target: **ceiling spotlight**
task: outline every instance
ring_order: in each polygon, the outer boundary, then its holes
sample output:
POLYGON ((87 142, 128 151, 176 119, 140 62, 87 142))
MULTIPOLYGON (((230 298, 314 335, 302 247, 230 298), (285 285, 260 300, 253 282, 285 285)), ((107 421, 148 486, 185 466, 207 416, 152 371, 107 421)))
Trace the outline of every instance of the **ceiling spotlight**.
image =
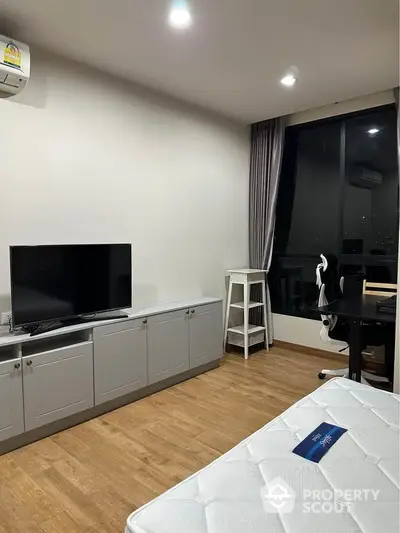
POLYGON ((295 76, 292 74, 287 74, 289 75, 285 75, 280 81, 280 83, 286 87, 293 87, 295 84, 297 80, 295 76))
POLYGON ((179 0, 174 2, 171 9, 169 16, 169 24, 173 27, 177 29, 186 29, 191 26, 192 22, 192 17, 190 12, 188 6, 187 2, 183 0, 179 0))
POLYGON ((291 88, 296 84, 298 78, 299 72, 299 68, 293 65, 292 65, 285 71, 283 76, 280 80, 280 84, 284 86, 284 87, 291 88))
POLYGON ((368 134, 372 136, 375 136, 378 132, 379 134, 380 129, 375 127, 368 129, 368 134))

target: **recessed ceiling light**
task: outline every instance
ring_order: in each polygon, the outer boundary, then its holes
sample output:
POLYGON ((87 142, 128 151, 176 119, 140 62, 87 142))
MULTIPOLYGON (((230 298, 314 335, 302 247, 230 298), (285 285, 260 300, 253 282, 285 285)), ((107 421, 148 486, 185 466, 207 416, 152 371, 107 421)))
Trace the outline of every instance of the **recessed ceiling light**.
POLYGON ((175 1, 172 6, 171 10, 169 14, 169 24, 173 27, 177 29, 186 29, 191 26, 192 22, 192 17, 190 12, 188 6, 187 2, 181 0, 179 1, 175 1))
POLYGON ((286 74, 280 81, 280 83, 286 87, 293 87, 295 84, 297 80, 297 78, 292 74, 286 74))
POLYGON ((285 71, 282 78, 279 80, 281 85, 288 88, 292 88, 296 83, 298 79, 299 71, 298 67, 295 66, 295 65, 291 65, 293 66, 288 67, 285 71))
POLYGON ((377 135, 375 134, 379 133, 380 129, 375 127, 368 129, 368 134, 372 136, 377 135))

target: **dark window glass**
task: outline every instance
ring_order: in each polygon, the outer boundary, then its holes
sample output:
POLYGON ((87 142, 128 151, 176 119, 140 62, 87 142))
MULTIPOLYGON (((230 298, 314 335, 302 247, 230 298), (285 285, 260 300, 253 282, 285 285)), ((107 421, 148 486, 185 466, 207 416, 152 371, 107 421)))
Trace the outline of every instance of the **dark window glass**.
POLYGON ((398 245, 398 222, 396 214, 398 210, 398 183, 396 114, 394 109, 386 109, 347 119, 345 123, 346 146, 345 153, 345 176, 343 210, 343 254, 386 255, 396 256, 398 245))
POLYGON ((394 106, 385 106, 374 110, 287 128, 281 178, 279 190, 273 257, 269 279, 273 312, 319 318, 314 310, 318 294, 315 282, 315 271, 321 252, 338 256, 341 275, 361 273, 371 281, 396 282, 398 242, 398 181, 396 111, 394 106))
POLYGON ((340 211, 338 207, 340 191, 337 185, 340 175, 340 124, 332 123, 322 126, 318 125, 298 130, 297 135, 297 157, 293 180, 289 174, 282 176, 283 182, 282 195, 292 197, 290 220, 287 229, 286 255, 307 255, 320 254, 321 248, 332 253, 336 251, 340 211), (320 222, 326 219, 326 223, 320 222))

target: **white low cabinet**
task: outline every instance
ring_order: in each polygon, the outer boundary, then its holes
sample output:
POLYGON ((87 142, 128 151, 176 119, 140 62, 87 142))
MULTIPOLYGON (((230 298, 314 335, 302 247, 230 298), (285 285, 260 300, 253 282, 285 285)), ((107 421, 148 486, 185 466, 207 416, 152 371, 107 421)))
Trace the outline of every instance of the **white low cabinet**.
POLYGON ((105 402, 119 397, 144 387, 148 384, 147 375, 147 349, 146 330, 147 318, 98 327, 94 329, 94 372, 95 394, 95 405, 99 405, 105 402))
POLYGON ((212 304, 193 307, 173 312, 161 314, 148 319, 148 360, 149 384, 155 383, 162 380, 182 373, 190 369, 194 369, 210 362, 216 361, 222 357, 222 305, 220 301, 212 304))
POLYGON ((0 361, 0 442, 24 432, 23 392, 22 385, 22 370, 21 359, 15 359, 6 361, 0 361))
POLYGON ((93 383, 93 343, 89 341, 41 353, 37 353, 31 356, 27 355, 23 359, 23 382, 24 400, 25 430, 28 431, 79 412, 94 406, 93 383))
POLYGON ((223 329, 222 324, 222 304, 219 302, 190 309, 189 332, 190 345, 189 349, 190 359, 190 368, 192 369, 213 361, 215 361, 222 357, 222 351, 223 344, 222 333, 223 329))
POLYGON ((120 320, 111 319, 106 322, 95 321, 84 324, 71 325, 59 330, 51 330, 36 337, 21 333, 8 335, 0 331, 0 416, 0 450, 10 449, 17 442, 31 442, 40 434, 50 433, 63 425, 52 426, 50 424, 81 413, 66 423, 66 427, 75 421, 87 419, 109 409, 107 403, 116 400, 110 406, 133 401, 137 396, 149 394, 154 390, 196 375, 216 366, 223 353, 222 336, 222 299, 201 297, 195 299, 154 305, 120 320), (20 438, 23 432, 32 432, 24 438, 20 438), (31 431, 43 427, 40 432, 31 431))
POLYGON ((148 361, 149 385, 184 372, 189 369, 189 309, 182 309, 177 311, 160 314, 148 318, 148 361))

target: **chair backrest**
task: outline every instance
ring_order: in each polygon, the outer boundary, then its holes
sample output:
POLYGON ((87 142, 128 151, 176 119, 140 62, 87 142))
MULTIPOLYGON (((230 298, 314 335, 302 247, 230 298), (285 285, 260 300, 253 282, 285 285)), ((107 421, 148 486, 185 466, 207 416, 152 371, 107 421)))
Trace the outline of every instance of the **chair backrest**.
POLYGON ((325 287, 325 295, 327 303, 331 303, 336 300, 342 297, 342 292, 340 284, 340 280, 338 270, 338 262, 336 257, 332 255, 324 255, 324 258, 326 258, 326 269, 320 268, 320 274, 321 282, 325 287))
MULTIPOLYGON (((336 256, 321 255, 322 262, 317 267, 316 275, 317 281, 317 285, 320 290, 318 304, 319 307, 332 303, 343 296, 343 278, 339 279, 338 266, 338 262, 336 256)), ((325 315, 321 314, 322 326, 320 332, 320 337, 324 342, 337 345, 342 348, 346 348, 347 344, 346 339, 335 336, 336 327, 338 320, 337 316, 333 315, 325 315)))
POLYGON ((390 297, 397 294, 397 285, 395 284, 384 283, 374 282, 369 282, 365 279, 363 282, 363 294, 369 295, 373 295, 384 296, 390 297))

